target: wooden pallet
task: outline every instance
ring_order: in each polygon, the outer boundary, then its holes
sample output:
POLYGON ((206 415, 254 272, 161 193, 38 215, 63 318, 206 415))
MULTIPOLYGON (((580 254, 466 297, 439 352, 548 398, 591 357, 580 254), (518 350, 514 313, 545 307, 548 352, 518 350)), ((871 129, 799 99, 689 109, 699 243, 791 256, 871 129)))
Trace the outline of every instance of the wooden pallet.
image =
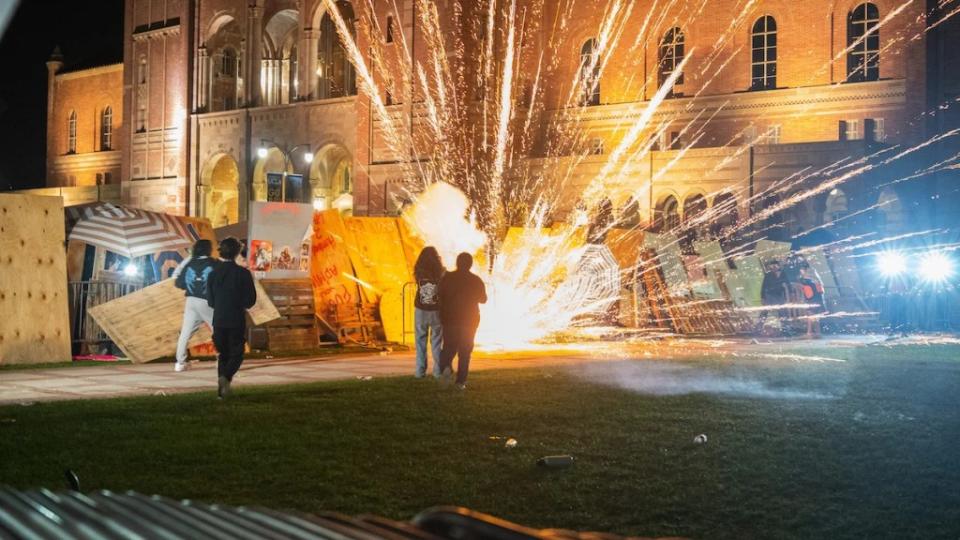
POLYGON ((312 349, 319 345, 319 326, 316 318, 313 292, 311 282, 305 279, 281 279, 279 280, 261 280, 263 287, 280 314, 279 318, 265 324, 268 349, 275 352, 312 349))
POLYGON ((379 318, 378 310, 376 305, 362 302, 358 304, 332 304, 326 314, 326 319, 337 331, 338 339, 341 343, 351 341, 363 343, 367 343, 383 338, 383 328, 379 318))

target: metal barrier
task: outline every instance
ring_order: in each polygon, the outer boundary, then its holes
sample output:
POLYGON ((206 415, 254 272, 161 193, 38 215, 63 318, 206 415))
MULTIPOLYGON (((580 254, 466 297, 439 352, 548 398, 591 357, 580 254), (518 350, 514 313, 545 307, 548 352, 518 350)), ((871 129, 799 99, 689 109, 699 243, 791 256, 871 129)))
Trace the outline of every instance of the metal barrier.
POLYGON ((80 282, 69 282, 68 287, 70 321, 72 343, 88 347, 112 341, 89 314, 88 309, 134 292, 143 287, 142 283, 102 281, 82 281, 80 282))

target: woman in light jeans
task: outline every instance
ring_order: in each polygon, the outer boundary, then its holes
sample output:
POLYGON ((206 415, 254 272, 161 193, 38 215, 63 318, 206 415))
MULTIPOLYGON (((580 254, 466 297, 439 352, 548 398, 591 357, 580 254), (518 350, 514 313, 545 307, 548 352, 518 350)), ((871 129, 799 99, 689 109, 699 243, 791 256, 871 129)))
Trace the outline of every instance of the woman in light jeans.
POLYGON ((422 378, 426 375, 427 367, 427 347, 430 340, 433 359, 433 377, 440 377, 439 364, 439 359, 443 344, 443 332, 439 314, 439 283, 445 272, 440 256, 436 249, 431 246, 427 246, 421 251, 414 268, 414 274, 417 285, 415 300, 415 323, 416 355, 415 378, 422 378))

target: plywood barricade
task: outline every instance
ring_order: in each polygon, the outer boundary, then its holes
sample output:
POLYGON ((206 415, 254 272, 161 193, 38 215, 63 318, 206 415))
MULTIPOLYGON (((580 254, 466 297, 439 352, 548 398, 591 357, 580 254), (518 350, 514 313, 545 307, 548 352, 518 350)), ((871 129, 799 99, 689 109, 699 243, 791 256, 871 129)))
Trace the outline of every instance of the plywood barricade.
POLYGON ((64 213, 61 198, 15 194, 0 194, 0 364, 20 364, 70 361, 71 357, 68 305, 66 262, 64 250, 64 213))
MULTIPOLYGON (((136 292, 101 305, 90 308, 89 313, 131 361, 138 363, 146 362, 158 358, 172 355, 175 351, 181 325, 185 301, 184 292, 174 287, 174 279, 167 279, 136 292)), ((280 314, 259 282, 255 282, 257 289, 257 304, 247 312, 253 324, 260 325, 279 318, 280 314)), ((191 346, 205 343, 211 339, 210 330, 203 326, 189 341, 191 346)))

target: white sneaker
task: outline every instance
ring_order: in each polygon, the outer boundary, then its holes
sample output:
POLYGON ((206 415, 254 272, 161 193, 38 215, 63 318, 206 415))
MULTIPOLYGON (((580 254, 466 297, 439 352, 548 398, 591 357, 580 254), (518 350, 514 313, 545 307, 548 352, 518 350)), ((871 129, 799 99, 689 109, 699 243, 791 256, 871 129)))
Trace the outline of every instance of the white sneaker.
POLYGON ((175 365, 175 372, 182 372, 188 370, 190 366, 188 362, 176 362, 175 365))

